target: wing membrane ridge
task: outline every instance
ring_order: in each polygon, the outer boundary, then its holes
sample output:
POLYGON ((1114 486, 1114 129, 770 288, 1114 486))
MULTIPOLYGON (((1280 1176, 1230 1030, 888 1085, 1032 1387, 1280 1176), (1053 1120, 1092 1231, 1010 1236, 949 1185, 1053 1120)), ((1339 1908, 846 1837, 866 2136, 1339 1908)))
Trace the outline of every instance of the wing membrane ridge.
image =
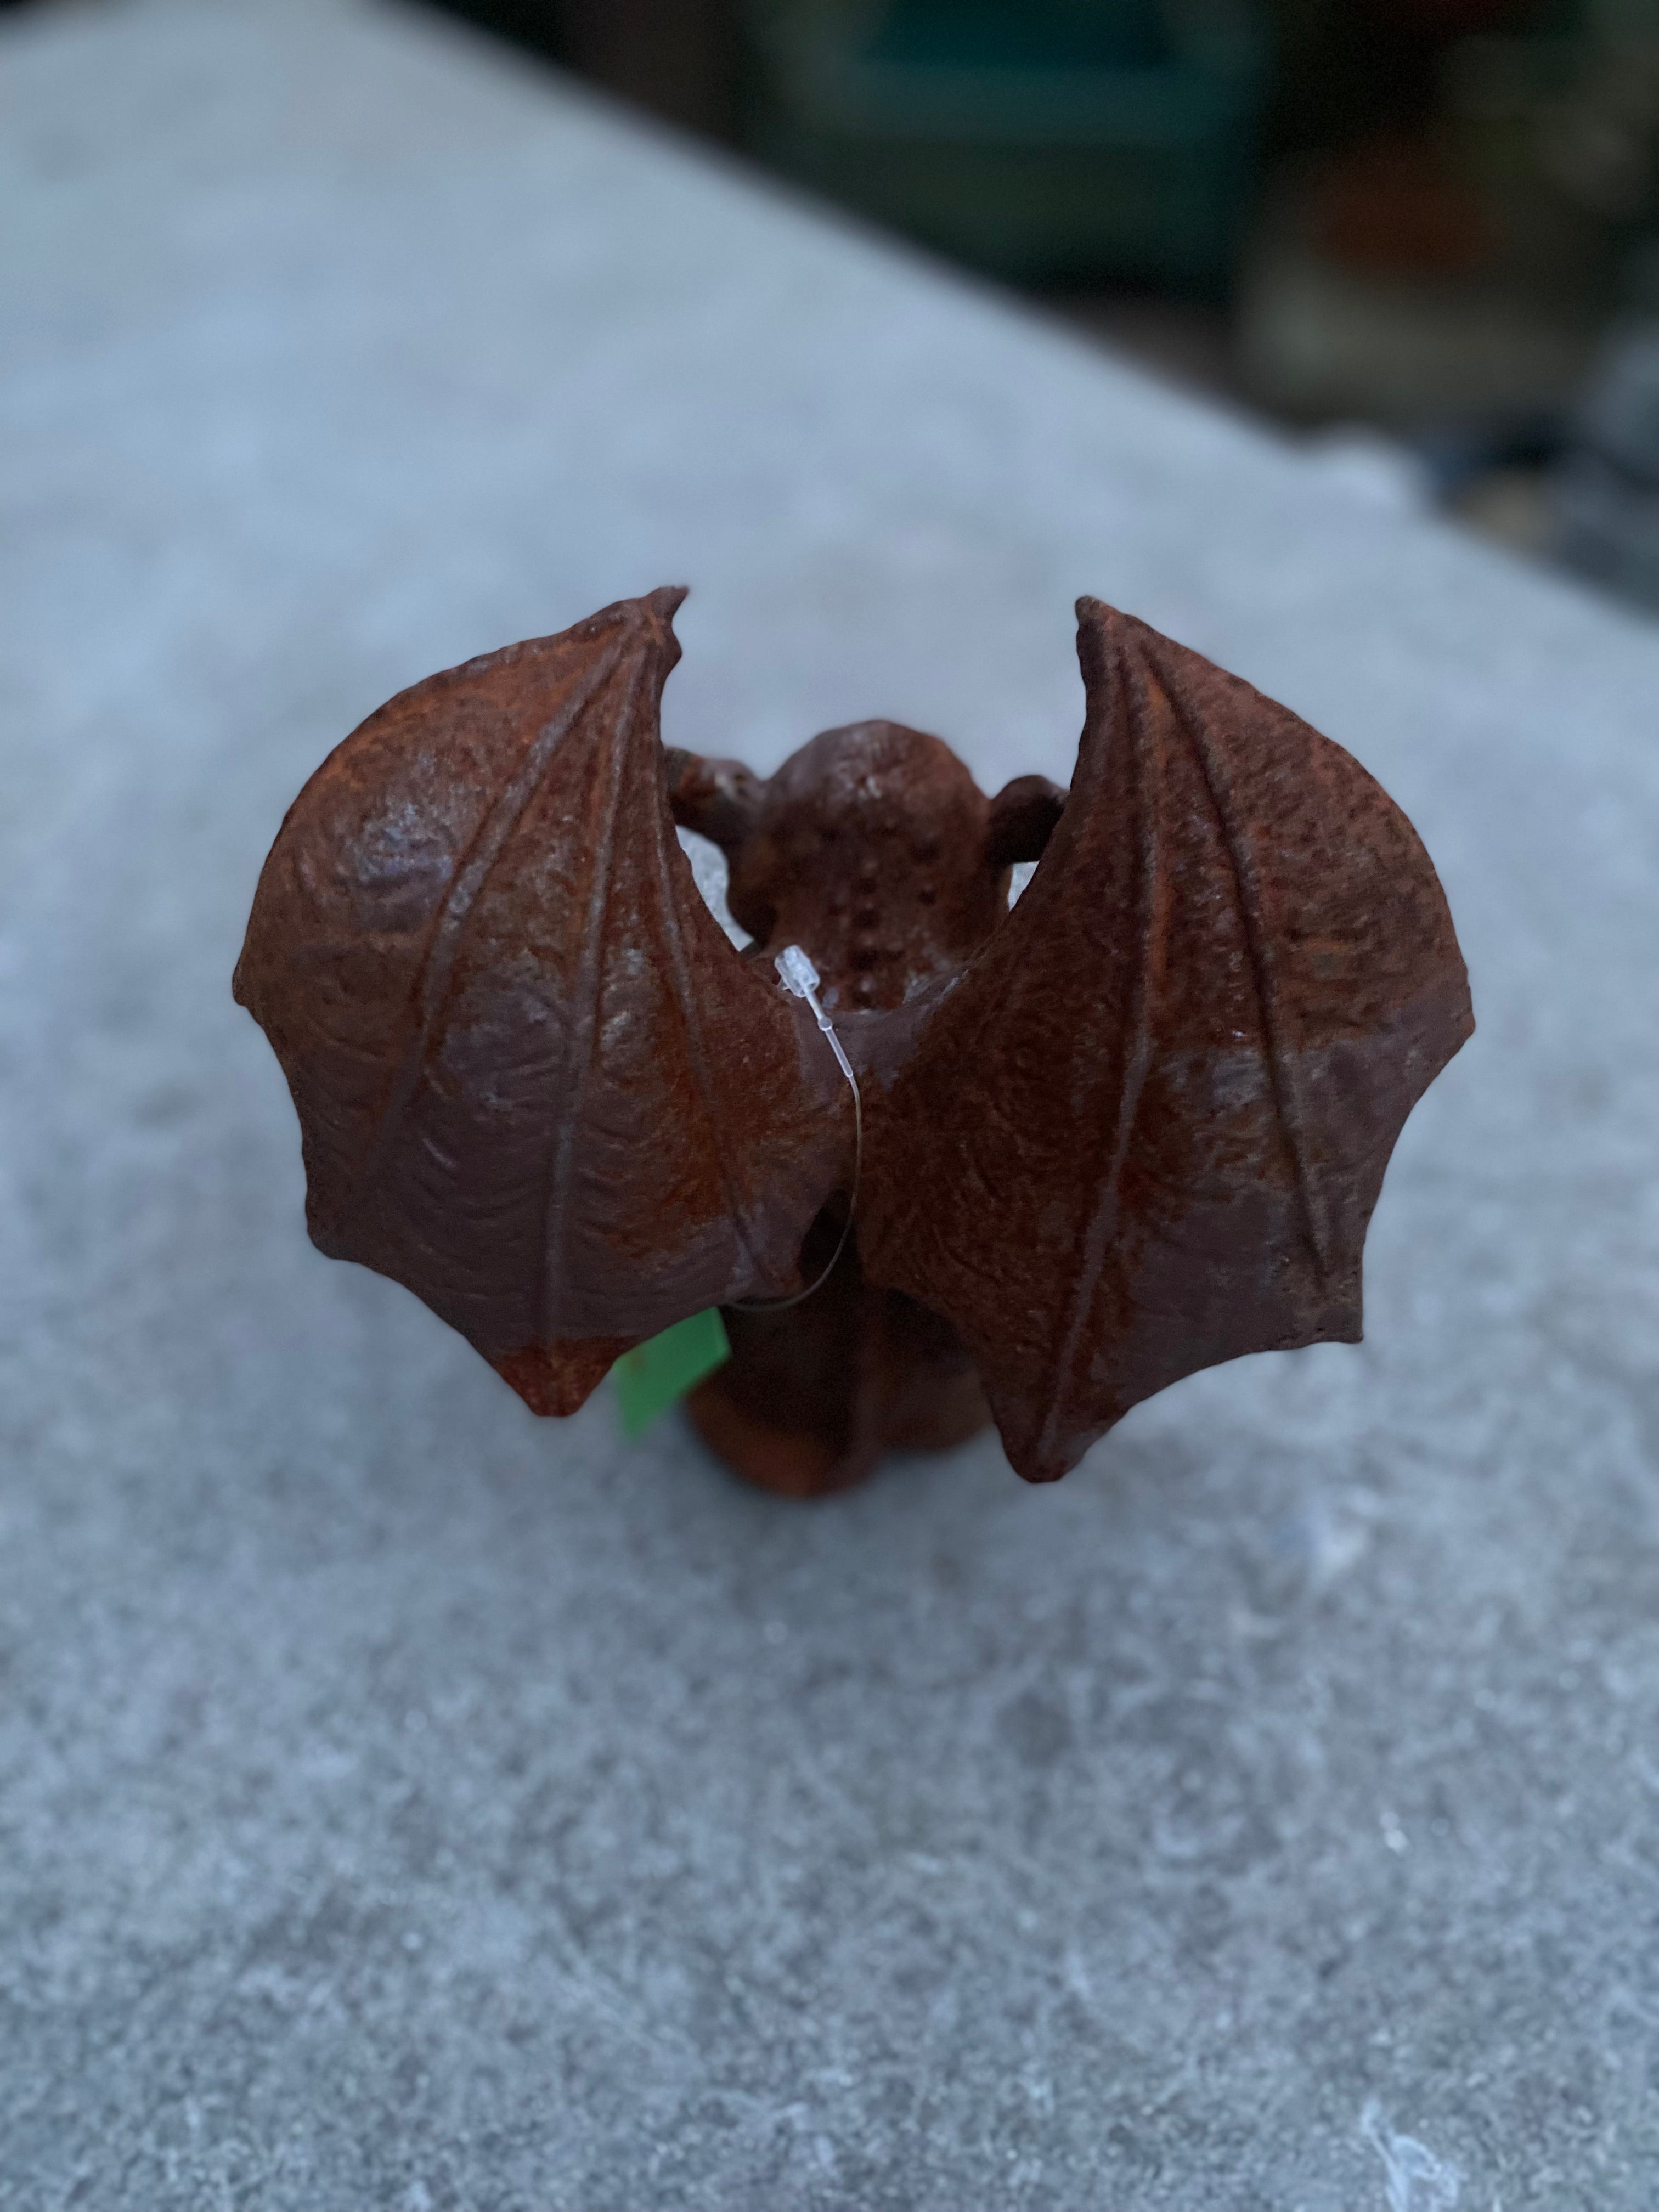
POLYGON ((1194 759, 1219 823, 1222 842, 1234 879, 1245 944, 1263 1026, 1276 1117, 1290 1157, 1305 1236, 1321 1291, 1327 1290, 1332 1270, 1329 1213, 1308 1146, 1308 1109, 1294 1054, 1287 1047, 1278 975, 1262 905, 1261 885, 1254 855, 1242 831, 1231 776, 1209 733, 1166 688, 1164 693, 1194 759))
POLYGON ((338 1236, 380 1173, 420 1080, 427 1046, 439 1015, 467 921, 476 908, 478 895, 550 765, 561 742, 590 701, 613 673, 624 641, 619 637, 605 653, 588 679, 532 738, 518 769, 484 816, 430 923, 410 995, 418 1016, 362 1161, 337 1207, 328 1233, 338 1236))
MULTIPOLYGON (((548 1152, 541 1198, 540 1266, 536 1303, 538 1336, 546 1340, 551 1334, 548 1311, 551 1285, 565 1271, 555 1265, 554 1239, 562 1256, 569 1217, 568 1195, 576 1139, 592 1061, 598 1004, 596 984, 601 963, 605 909, 627 754, 626 736, 635 714, 646 671, 638 661, 617 710, 617 725, 622 741, 615 738, 604 749, 609 773, 602 832, 592 851, 575 1003, 580 1011, 575 1035, 567 1033, 556 1091, 563 1112, 555 1114, 556 1138, 548 1152)), ((612 669, 621 644, 606 658, 612 669)), ((594 694, 597 684, 583 694, 583 703, 594 694)))
POLYGON ((1148 712, 1144 680, 1138 685, 1120 646, 1116 663, 1128 706, 1128 729, 1116 742, 1128 742, 1135 817, 1135 951, 1131 970, 1130 1046, 1125 1055, 1107 1168, 1085 1229, 1078 1282, 1072 1295, 1036 1449, 1039 1460, 1046 1461, 1054 1450, 1061 1409, 1069 1402, 1075 1370, 1119 1217, 1121 1182, 1152 1057, 1151 981, 1162 969, 1162 904, 1158 892, 1161 823, 1155 797, 1160 742, 1155 719, 1148 712))

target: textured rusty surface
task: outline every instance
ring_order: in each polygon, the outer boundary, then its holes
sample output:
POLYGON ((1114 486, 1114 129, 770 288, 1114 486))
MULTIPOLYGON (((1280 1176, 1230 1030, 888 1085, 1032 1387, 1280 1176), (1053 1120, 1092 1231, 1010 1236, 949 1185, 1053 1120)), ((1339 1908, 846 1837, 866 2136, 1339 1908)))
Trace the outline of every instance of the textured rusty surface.
POLYGON ((868 1164, 860 1239, 871 1278, 924 1299, 957 1328, 975 1362, 1012 1461, 1031 1480, 1060 1477, 1133 1404, 1189 1372, 1247 1352, 1360 1337, 1362 1243, 1389 1156, 1409 1109, 1473 1029, 1466 975, 1438 878, 1405 816, 1349 755, 1247 684, 1098 600, 1078 608, 1087 713, 1071 796, 1030 890, 938 1012, 885 1097, 868 1164))
POLYGON ((574 1411, 625 1346, 713 1302, 726 1307, 735 1358, 692 1402, 701 1432, 749 1478, 805 1495, 857 1480, 886 1449, 954 1443, 992 1413, 1017 1471, 1036 1481, 1060 1476, 1132 1405, 1185 1374, 1247 1352, 1359 1336, 1361 1248, 1389 1152, 1412 1104, 1472 1029, 1467 981, 1438 879, 1405 817, 1350 756, 1239 680, 1094 599, 1078 607, 1087 715, 1072 792, 1024 776, 989 800, 939 738, 879 720, 823 733, 763 782, 739 763, 662 751, 656 723, 678 592, 661 592, 422 683, 384 708, 327 761, 292 809, 262 877, 236 986, 283 1059, 303 1123, 314 1240, 404 1281, 471 1340, 538 1412, 574 1411), (850 1102, 809 1016, 774 984, 769 955, 792 942, 808 950, 865 1094, 866 1146, 854 1237, 830 1281, 787 1312, 740 1310, 812 1279, 851 1192, 850 1102), (757 944, 736 953, 701 902, 671 822, 712 836, 731 861, 730 907, 757 944), (1026 896, 1007 911, 1010 864, 1041 859, 1026 896))
MULTIPOLYGON (((733 1358, 692 1393, 686 1410, 703 1440, 736 1471, 763 1487, 802 1498, 830 1494, 862 1480, 889 1450, 938 1450, 964 1442, 990 1419, 977 1373, 955 1332, 934 1313, 896 1291, 874 1287, 864 1277, 855 1240, 849 1239, 821 1289, 796 1306, 773 1313, 728 1310, 725 1317, 733 1358)), ((827 1211, 809 1242, 803 1265, 807 1274, 831 1256, 839 1227, 836 1212, 827 1211)))
POLYGON ((669 817, 657 720, 661 683, 678 654, 670 624, 681 592, 666 590, 431 678, 392 700, 329 757, 291 809, 262 875, 234 986, 283 1060, 304 1130, 310 1233, 323 1251, 367 1264, 404 1284, 469 1339, 538 1413, 574 1412, 626 1346, 713 1303, 789 1293, 801 1238, 850 1164, 851 1102, 809 1017, 733 952, 697 891, 669 817))

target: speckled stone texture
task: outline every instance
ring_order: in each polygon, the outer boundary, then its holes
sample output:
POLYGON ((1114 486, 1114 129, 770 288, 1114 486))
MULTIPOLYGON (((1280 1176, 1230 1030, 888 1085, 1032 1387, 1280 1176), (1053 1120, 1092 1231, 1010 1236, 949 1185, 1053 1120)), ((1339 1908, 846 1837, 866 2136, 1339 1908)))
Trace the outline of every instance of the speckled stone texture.
POLYGON ((1659 633, 1354 487, 958 282, 642 131, 439 21, 377 7, 107 4, 9 13, 3 27, 4 808, 0 810, 0 2205, 8 2212, 1647 2212, 1659 2198, 1659 1529, 1655 1487, 1655 945, 1659 943, 1659 633), (670 580, 690 580, 668 739, 769 769, 815 729, 878 714, 941 732, 982 781, 1068 770, 1080 714, 1070 604, 1095 592, 1244 674, 1353 749, 1416 819, 1449 890, 1482 1027, 1409 1124, 1372 1231, 1367 1345, 1249 1360, 1144 1405, 1059 1488, 1024 1489, 988 1440, 811 1510, 739 1489, 671 1421, 629 1449, 603 1397, 567 1427, 542 1423, 407 1293, 307 1246, 295 1124, 275 1061, 228 987, 259 860, 300 780, 364 712, 427 671, 670 580))

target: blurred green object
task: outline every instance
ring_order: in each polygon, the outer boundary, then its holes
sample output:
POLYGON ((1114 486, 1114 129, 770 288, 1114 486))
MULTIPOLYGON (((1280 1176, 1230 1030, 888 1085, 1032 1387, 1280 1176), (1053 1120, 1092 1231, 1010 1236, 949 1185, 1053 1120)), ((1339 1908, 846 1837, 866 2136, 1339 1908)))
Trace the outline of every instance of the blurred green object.
POLYGON ((612 1369, 624 1431, 630 1438, 637 1437, 663 1412, 730 1358, 730 1346, 720 1310, 711 1307, 673 1326, 623 1354, 612 1369))
POLYGON ((802 183, 1002 279, 1026 284, 1128 280, 1208 292, 1225 285, 1252 196, 1267 53, 1259 16, 1243 0, 750 0, 759 71, 747 135, 752 151, 802 183))

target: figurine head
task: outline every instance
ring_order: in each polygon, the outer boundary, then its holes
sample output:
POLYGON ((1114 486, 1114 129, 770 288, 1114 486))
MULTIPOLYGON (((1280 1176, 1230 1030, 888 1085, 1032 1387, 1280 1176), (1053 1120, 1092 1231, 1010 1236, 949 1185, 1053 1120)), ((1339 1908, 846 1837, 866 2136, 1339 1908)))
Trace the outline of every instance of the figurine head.
POLYGON ((988 803, 965 768, 941 740, 894 722, 873 720, 823 732, 792 756, 763 789, 753 830, 732 859, 729 897, 734 918, 769 949, 774 940, 807 944, 823 976, 825 1005, 859 1008, 890 1008, 943 968, 959 966, 989 934, 1007 904, 1008 872, 988 851, 988 803))
POLYGON ((870 720, 822 732, 799 750, 765 783, 730 763, 690 763, 675 783, 676 815, 722 845, 731 866, 728 901, 734 919, 754 936, 763 954, 793 941, 808 948, 823 979, 824 1004, 830 1008, 889 1010, 968 960, 1006 911, 1012 861, 1038 855, 1064 797, 1042 778, 1024 778, 993 803, 981 792, 968 769, 941 739, 892 721, 870 720), (699 807, 694 788, 700 773, 708 796, 699 807), (1042 813, 1041 835, 1024 817, 1042 813))

